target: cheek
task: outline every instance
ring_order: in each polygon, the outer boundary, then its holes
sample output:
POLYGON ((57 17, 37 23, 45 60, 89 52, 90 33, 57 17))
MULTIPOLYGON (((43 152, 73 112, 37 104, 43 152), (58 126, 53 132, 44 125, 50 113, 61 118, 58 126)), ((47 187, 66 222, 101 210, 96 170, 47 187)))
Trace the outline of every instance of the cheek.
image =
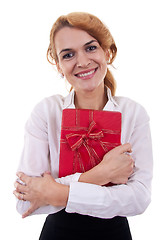
POLYGON ((99 64, 100 66, 107 67, 107 60, 105 54, 104 56, 104 52, 102 52, 97 56, 96 60, 99 64))
POLYGON ((104 58, 103 61, 101 58, 100 68, 101 66, 101 68, 104 72, 107 71, 107 62, 104 58))
POLYGON ((107 63, 105 59, 103 59, 103 62, 102 60, 100 66, 102 77, 104 78, 107 73, 107 63))
POLYGON ((71 74, 73 70, 73 68, 72 64, 71 64, 68 62, 69 63, 61 64, 61 69, 64 75, 67 76, 71 74))

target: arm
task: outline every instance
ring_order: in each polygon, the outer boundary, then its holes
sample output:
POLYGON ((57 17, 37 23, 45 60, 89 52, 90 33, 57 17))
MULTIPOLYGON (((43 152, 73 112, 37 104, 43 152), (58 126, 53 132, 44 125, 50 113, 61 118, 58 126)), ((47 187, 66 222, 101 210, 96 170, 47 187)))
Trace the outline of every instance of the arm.
MULTIPOLYGON (((64 201, 63 205, 65 206, 67 201, 66 211, 71 212, 76 212, 104 218, 112 217, 116 215, 120 215, 124 216, 133 215, 143 212, 148 205, 150 201, 150 186, 152 175, 152 154, 150 134, 148 119, 147 115, 145 113, 140 116, 141 117, 140 121, 136 123, 131 135, 130 139, 126 139, 131 142, 133 151, 132 155, 135 161, 135 172, 129 180, 127 184, 122 184, 117 186, 109 187, 108 188, 95 185, 96 184, 102 185, 96 181, 98 176, 90 173, 98 173, 93 171, 95 170, 89 172, 89 177, 86 173, 81 175, 80 181, 93 182, 94 184, 79 182, 71 183, 70 188, 65 192, 66 187, 61 184, 57 185, 53 184, 51 188, 50 204, 55 206, 59 206, 54 197, 54 189, 58 190, 59 194, 61 195, 61 191, 63 186, 63 193, 69 193, 69 195, 61 196, 63 197, 62 201, 64 201), (144 158, 147 160, 144 162, 144 158)), ((108 181, 113 179, 107 177, 108 181)), ((118 183, 118 180, 116 179, 115 183, 118 183)))
MULTIPOLYGON (((18 171, 24 172, 26 174, 30 176, 41 176, 42 173, 46 171, 50 171, 51 166, 50 168, 49 150, 47 122, 44 118, 45 114, 40 106, 40 110, 36 108, 32 114, 30 119, 26 125, 26 129, 24 149, 21 159, 20 165, 18 171)), ((100 164, 100 165, 91 170, 86 173, 82 174, 77 173, 73 175, 68 176, 64 178, 55 179, 57 183, 60 183, 69 186, 71 182, 77 182, 78 180, 82 182, 87 182, 102 185, 114 180, 110 175, 105 173, 110 169, 107 164, 104 165, 100 164), (79 180, 80 174, 82 176, 79 180)), ((35 205, 37 206, 34 212, 32 210, 32 214, 36 214, 45 213, 47 214, 56 212, 65 207, 65 205, 61 206, 55 205, 54 201, 51 200, 46 202, 41 205, 35 205)), ((30 207, 30 202, 33 198, 35 202, 34 195, 31 199, 25 197, 26 201, 22 201, 22 197, 15 193, 16 197, 20 200, 17 201, 17 209, 20 214, 26 213, 30 207)), ((16 186, 17 192, 21 192, 20 187, 16 186)), ((129 173, 124 174, 128 180, 129 173)), ((125 151, 129 151, 126 147, 125 151)), ((53 191, 54 196, 56 191, 53 191)), ((36 192, 36 189, 34 184, 34 188, 36 192)), ((120 173, 122 174, 122 169, 120 173)), ((119 183, 118 181, 114 183, 119 183)), ((59 184, 55 186, 60 186, 59 184)), ((31 213, 31 211, 28 212, 31 213)))
MULTIPOLYGON (((46 106, 44 106, 42 102, 36 106, 29 119, 25 127, 25 132, 24 147, 20 161, 20 163, 17 171, 22 172, 29 176, 39 176, 46 171, 51 171, 49 152, 48 131, 48 127, 46 117, 46 106)), ((56 212, 62 209, 64 207, 57 207, 46 205, 48 206, 42 206, 33 213, 31 214, 47 214, 56 212)), ((30 201, 23 201, 19 198, 16 205, 17 210, 20 214, 24 214, 30 206, 30 201)), ((79 175, 81 174, 75 174, 63 178, 59 178, 55 179, 57 183, 58 182, 63 184, 68 185, 73 181, 78 181, 79 175)))
POLYGON ((102 186, 108 184, 108 183, 119 184, 124 184, 128 182, 128 179, 131 175, 133 173, 134 161, 130 155, 128 155, 132 152, 131 148, 131 146, 128 142, 127 144, 121 145, 113 149, 104 156, 102 161, 96 166, 90 170, 80 175, 79 182, 82 182, 94 184, 102 186))
POLYGON ((92 216, 103 218, 111 218, 118 215, 121 216, 130 216, 140 214, 146 209, 150 202, 151 190, 152 168, 152 151, 150 131, 149 124, 149 119, 145 111, 142 109, 138 113, 129 141, 132 147, 132 153, 131 155, 135 162, 134 172, 126 184, 115 185, 111 187, 107 187, 98 186, 93 184, 80 182, 75 183, 71 183, 70 188, 68 200, 66 208, 66 212, 75 212, 92 216))
MULTIPOLYGON (((18 184, 16 181, 15 185, 16 189, 15 194, 19 200, 23 199, 23 200, 32 202, 27 211, 21 216, 25 217, 30 215, 34 212, 40 211, 40 209, 47 208, 46 205, 50 205, 48 207, 50 210, 55 207, 59 207, 61 208, 66 206, 67 204, 69 193, 69 188, 68 184, 63 184, 65 178, 60 180, 62 181, 56 182, 49 172, 44 174, 40 177, 29 177, 23 173, 19 173, 17 175, 24 184, 18 184)), ((89 183, 102 185, 110 182, 118 184, 127 182, 129 177, 133 171, 133 159, 125 152, 130 151, 130 144, 125 144, 118 147, 106 154, 100 164, 88 171, 84 173, 82 173, 79 179, 80 182, 89 182, 89 183)), ((67 176, 67 178, 71 178, 71 176, 67 176)))

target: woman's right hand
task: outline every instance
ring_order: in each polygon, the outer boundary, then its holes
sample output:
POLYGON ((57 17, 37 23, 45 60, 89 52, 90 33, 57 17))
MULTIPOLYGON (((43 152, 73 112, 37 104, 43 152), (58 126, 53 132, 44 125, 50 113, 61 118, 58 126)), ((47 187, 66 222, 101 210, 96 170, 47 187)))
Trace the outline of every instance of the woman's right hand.
POLYGON ((128 179, 131 175, 133 173, 134 163, 132 157, 128 154, 132 152, 131 147, 132 146, 128 143, 119 146, 113 149, 104 155, 103 160, 96 166, 90 170, 84 173, 82 173, 79 179, 80 182, 84 182, 89 183, 100 185, 104 185, 110 182, 114 184, 123 184, 127 183, 128 179))

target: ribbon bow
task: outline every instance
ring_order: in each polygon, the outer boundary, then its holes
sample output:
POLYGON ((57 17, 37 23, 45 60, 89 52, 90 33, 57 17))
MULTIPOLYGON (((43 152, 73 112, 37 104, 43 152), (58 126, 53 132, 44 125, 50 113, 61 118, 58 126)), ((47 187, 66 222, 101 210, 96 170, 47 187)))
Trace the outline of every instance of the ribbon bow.
POLYGON ((95 140, 99 140, 100 138, 104 137, 102 130, 98 129, 98 127, 97 127, 95 122, 93 120, 89 126, 88 131, 89 132, 82 134, 71 133, 66 135, 66 138, 73 152, 74 151, 78 149, 84 144, 86 147, 86 144, 88 144, 89 139, 95 140))
POLYGON ((84 172, 90 169, 99 163, 102 159, 102 157, 105 153, 107 149, 101 141, 100 139, 104 137, 102 130, 99 129, 94 121, 92 121, 89 126, 87 133, 82 133, 84 134, 78 133, 71 133, 66 135, 66 138, 70 147, 74 152, 73 171, 74 172, 79 171, 84 172))

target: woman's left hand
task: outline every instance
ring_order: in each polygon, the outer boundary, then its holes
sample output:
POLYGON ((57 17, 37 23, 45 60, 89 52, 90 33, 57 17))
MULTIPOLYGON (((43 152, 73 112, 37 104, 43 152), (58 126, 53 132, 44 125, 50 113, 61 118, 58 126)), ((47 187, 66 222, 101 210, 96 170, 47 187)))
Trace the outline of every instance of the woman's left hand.
POLYGON ((24 184, 24 185, 16 181, 14 185, 16 189, 13 193, 20 200, 26 201, 30 201, 30 205, 29 209, 21 216, 24 218, 28 216, 41 206, 49 205, 60 206, 66 206, 68 198, 69 188, 70 187, 57 183, 50 173, 45 173, 40 177, 30 177, 25 174, 21 172, 20 172, 16 174, 19 178, 24 184))

